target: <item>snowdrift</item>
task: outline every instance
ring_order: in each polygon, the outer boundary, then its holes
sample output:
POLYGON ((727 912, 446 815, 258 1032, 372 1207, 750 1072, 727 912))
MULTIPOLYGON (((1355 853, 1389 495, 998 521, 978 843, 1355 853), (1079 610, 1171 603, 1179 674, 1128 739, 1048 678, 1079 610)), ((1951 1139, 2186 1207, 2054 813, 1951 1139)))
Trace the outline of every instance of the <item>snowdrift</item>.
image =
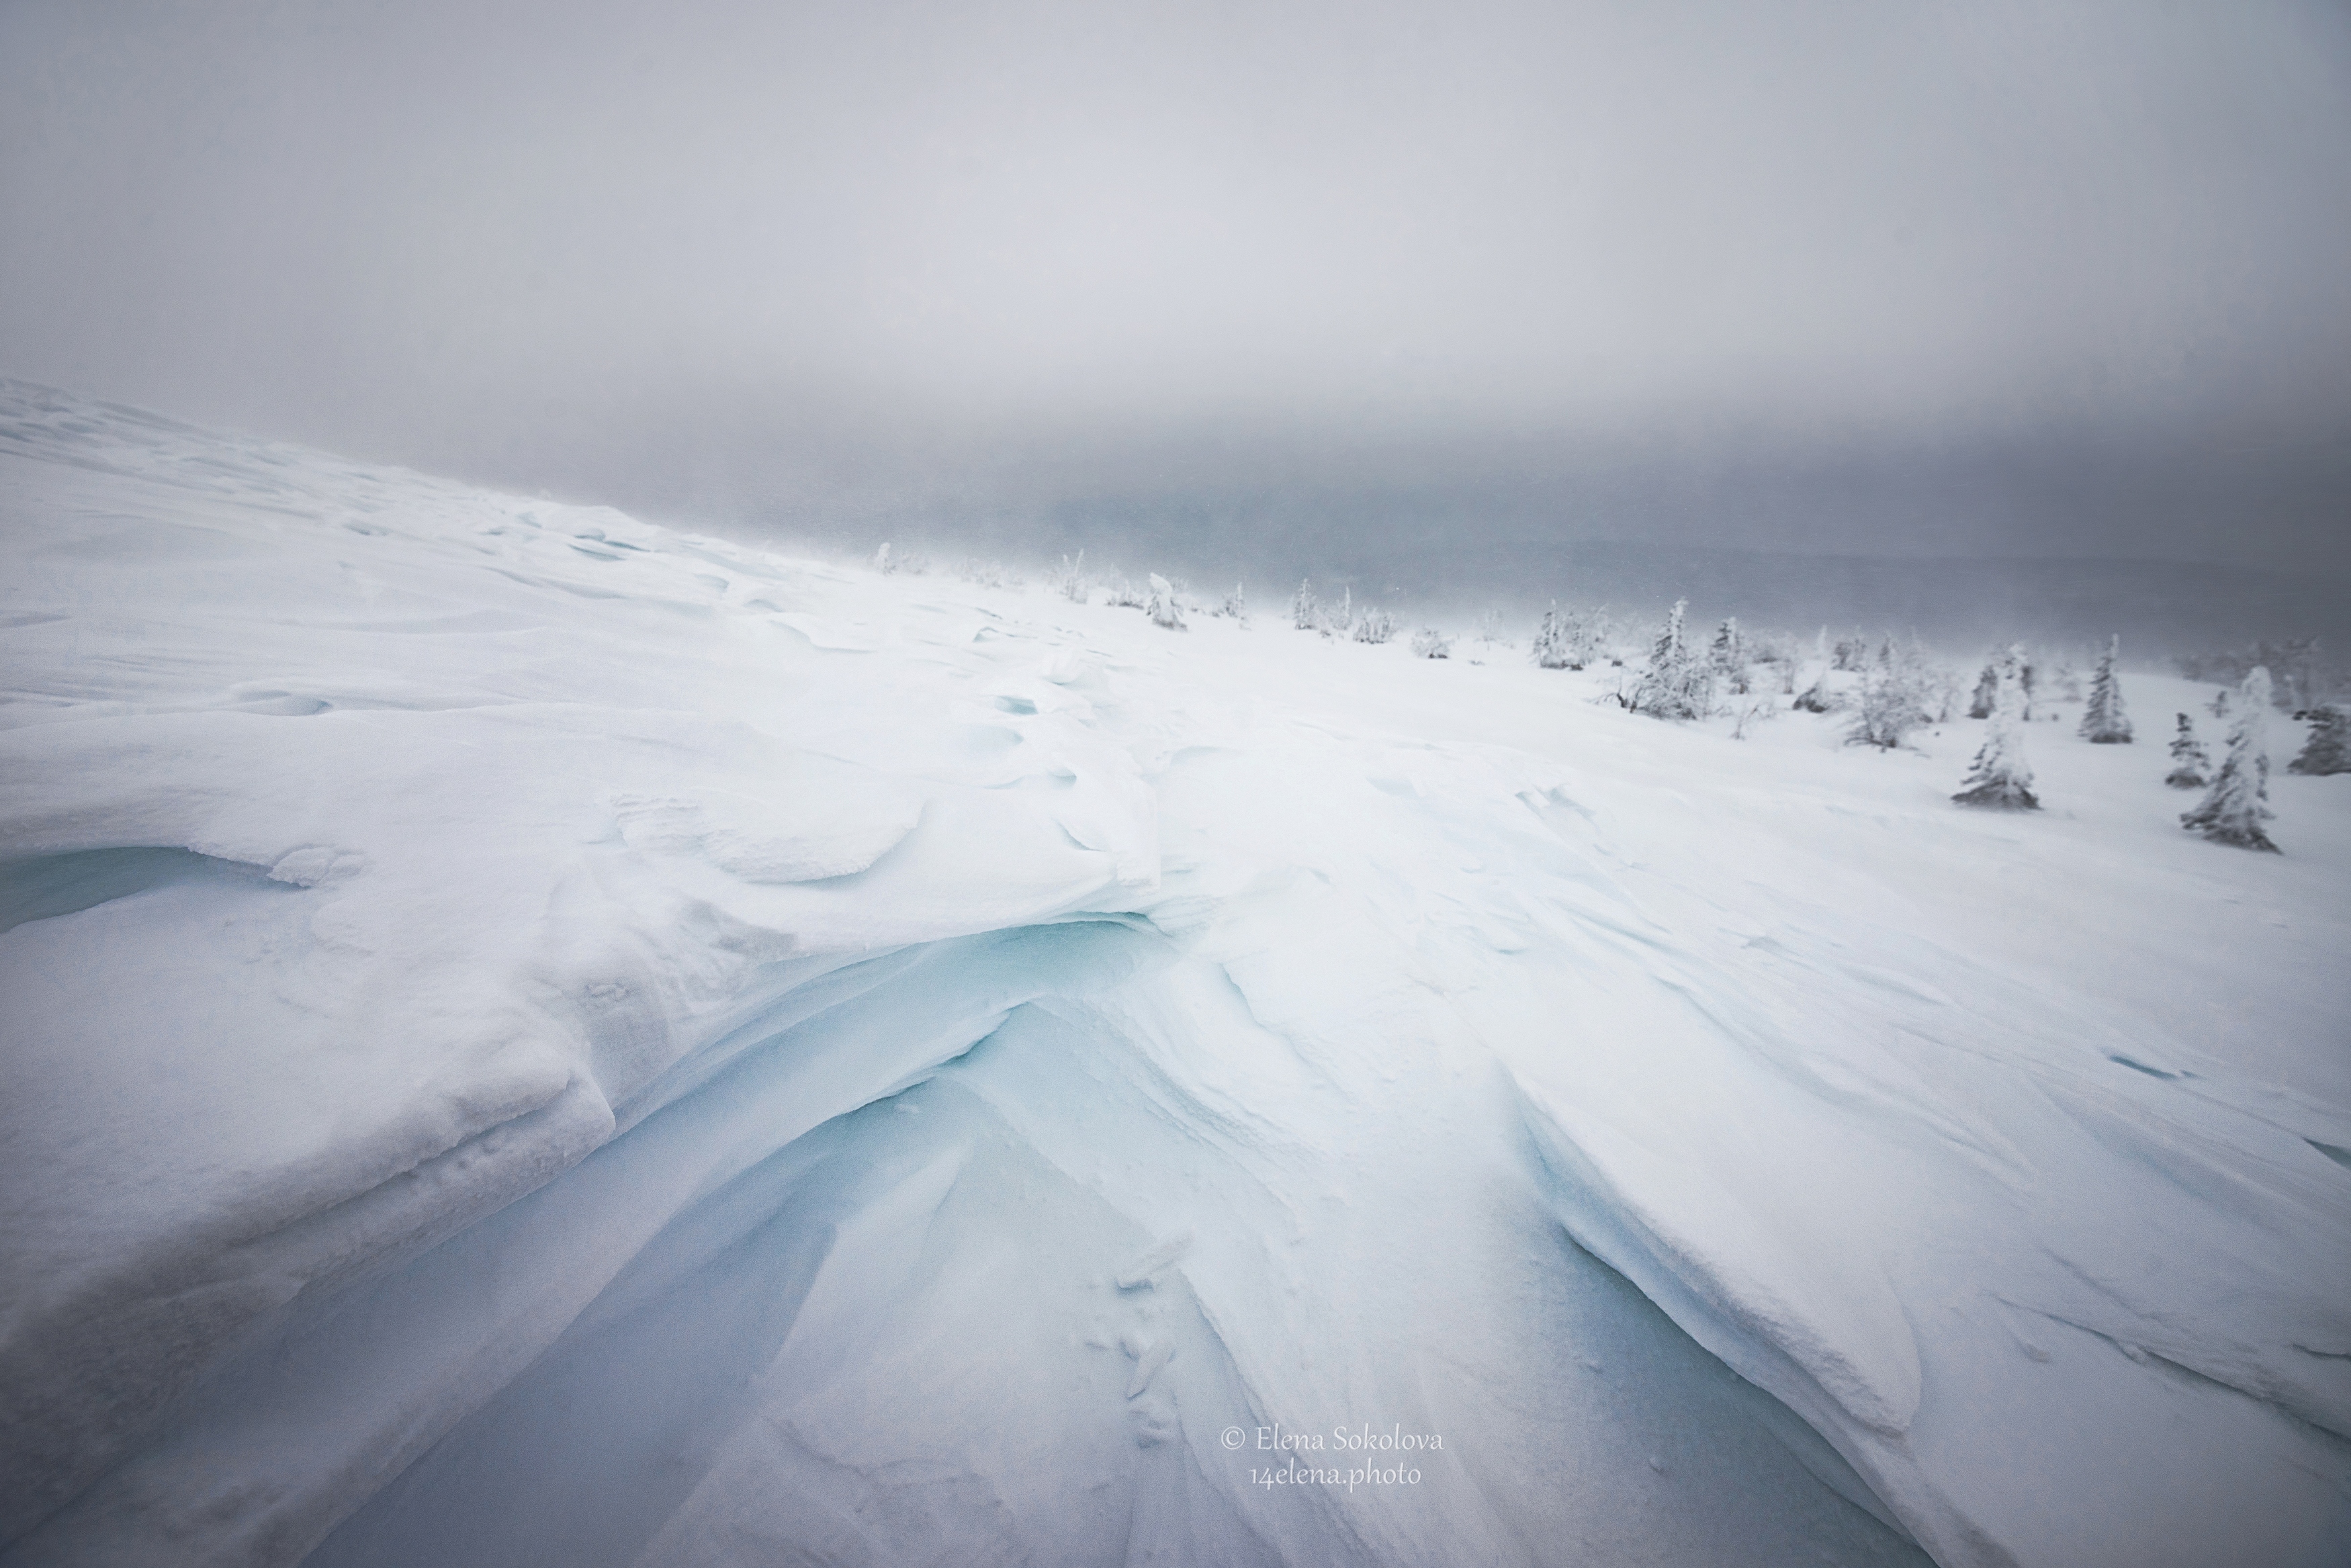
MULTIPOLYGON (((1603 678, 1336 642, 1195 614, 1186 631, 1054 597, 789 560, 597 510, 496 494, 0 383, 6 701, 0 737, 0 1538, 5 1563, 2324 1563, 2351 1542, 2350 788, 2277 775, 2283 857, 2236 854, 2179 833, 2158 746, 2089 748, 2055 724, 2030 735, 2047 814, 1988 819, 1948 803, 1977 725, 1884 757, 1839 747, 1833 720, 1789 714, 1740 740, 1597 705, 1603 678)), ((2127 678, 2147 733, 2190 688, 2127 678)))

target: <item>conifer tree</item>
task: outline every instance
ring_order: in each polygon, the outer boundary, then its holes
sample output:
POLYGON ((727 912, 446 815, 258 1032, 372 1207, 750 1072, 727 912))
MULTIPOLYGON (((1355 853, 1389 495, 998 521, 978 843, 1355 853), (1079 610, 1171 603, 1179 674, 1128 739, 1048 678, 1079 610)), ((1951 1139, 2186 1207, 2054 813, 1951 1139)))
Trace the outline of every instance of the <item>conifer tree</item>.
POLYGON ((1687 600, 1677 600, 1652 645, 1649 659, 1625 704, 1632 711, 1663 718, 1686 719, 1702 716, 1710 705, 1710 672, 1703 662, 1694 659, 1683 638, 1687 600))
POLYGON ((1570 612, 1565 620, 1569 669, 1580 670, 1604 655, 1611 628, 1607 610, 1604 607, 1593 611, 1570 612))
POLYGON ((2210 760, 2208 753, 2195 733, 2191 719, 2187 712, 2177 714, 2176 734, 2169 746, 2169 754, 2173 765, 2164 783, 2175 788, 2205 788, 2210 783, 2210 760))
POLYGON ((1311 579, 1302 579, 1290 605, 1294 628, 1301 630, 1315 629, 1318 623, 1318 613, 1316 602, 1311 589, 1311 579))
POLYGON ((1897 652, 1890 638, 1883 641, 1873 663, 1864 670, 1846 737, 1848 743, 1871 745, 1889 750, 1899 745, 1910 732, 1932 721, 1925 706, 1926 670, 1913 649, 1897 652))
POLYGON ((2322 775, 2351 773, 2351 714, 2340 706, 2326 706, 2313 711, 2314 727, 2303 750, 2288 763, 2288 771, 2299 774, 2322 775))
POLYGON ((1987 733, 1960 791, 1952 797, 1960 804, 2008 810, 2037 810, 2040 804, 2032 790, 2032 774, 2022 747, 2021 680, 2010 668, 2021 659, 2011 659, 1998 666, 1987 733))
POLYGON ((2134 732, 2124 707, 2116 666, 2118 658, 2119 639, 2116 634, 2095 669, 2088 701, 2079 726, 2079 733, 2094 743, 2131 743, 2134 732))
POLYGON ((1564 669, 1572 666, 1568 622, 1554 600, 1541 618, 1532 644, 1531 655, 1540 669, 1564 669))
POLYGON ((1352 604, 1352 586, 1343 590, 1343 603, 1338 607, 1322 606, 1320 618, 1320 628, 1325 639, 1346 639, 1353 628, 1357 618, 1352 604))
POLYGON ((1710 675, 1717 689, 1737 694, 1744 694, 1749 691, 1750 678, 1746 652, 1735 618, 1728 618, 1720 625, 1708 649, 1708 661, 1710 675))
POLYGON ((2236 703, 2226 753, 2204 800, 2181 817, 2182 826, 2215 841, 2257 850, 2278 851, 2261 826, 2274 817, 2265 797, 2269 763, 2266 746, 2266 722, 2273 694, 2267 668, 2257 667, 2247 675, 2236 703))
POLYGON ((1148 591, 1144 606, 1146 615, 1155 624, 1165 628, 1178 630, 1187 629, 1177 594, 1170 581, 1155 572, 1148 575, 1148 591))
POLYGON ((1968 712, 1968 718, 1979 720, 1991 717, 1996 701, 1999 680, 1997 667, 1999 660, 1997 657, 1986 662, 1972 694, 1968 712))

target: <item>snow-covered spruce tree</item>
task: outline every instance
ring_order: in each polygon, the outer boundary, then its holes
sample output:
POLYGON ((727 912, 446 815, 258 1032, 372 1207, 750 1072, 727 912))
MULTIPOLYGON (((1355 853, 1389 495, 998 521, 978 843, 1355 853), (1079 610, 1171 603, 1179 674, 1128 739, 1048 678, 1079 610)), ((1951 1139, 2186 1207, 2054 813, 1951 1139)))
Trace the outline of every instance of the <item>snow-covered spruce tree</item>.
POLYGON ((1317 629, 1320 619, 1319 607, 1311 588, 1311 579, 1302 579, 1290 602, 1290 614, 1294 628, 1301 631, 1317 629))
POLYGON ((2177 714, 2176 732, 2168 751, 2173 765, 2164 783, 2175 788, 2205 788, 2210 784, 2210 762, 2208 753, 2196 735, 2190 717, 2186 711, 2177 714))
POLYGON ((2325 775, 2351 773, 2351 714, 2339 705, 2313 710, 2313 728, 2304 747, 2288 764, 2288 772, 2299 774, 2325 775))
POLYGON ((1425 627, 1415 633, 1411 640, 1412 652, 1417 657, 1433 659, 1448 659, 1454 639, 1434 628, 1425 627))
POLYGON ((2021 681, 2004 663, 1997 668, 1994 698, 1985 737, 1961 788, 1952 798, 1960 804, 1998 809, 2037 810, 2040 804, 2032 790, 2032 774, 2022 749, 2021 681))
POLYGON ((1567 619, 1554 601, 1542 616, 1531 644, 1531 654, 1534 662, 1541 669, 1565 669, 1572 668, 1567 619))
POLYGON ((2092 682, 2088 702, 2079 726, 2079 734, 2094 743, 2131 743, 2134 731, 2124 707, 2116 669, 2120 643, 2116 634, 2098 663, 2092 682))
POLYGON ((1719 626, 1708 649, 1707 658, 1710 678, 1717 691, 1740 695, 1745 695, 1750 687, 1747 654, 1735 618, 1727 618, 1719 626))
POLYGON ((1565 621, 1565 639, 1569 670, 1580 670, 1600 659, 1604 654, 1611 629, 1608 610, 1604 607, 1595 610, 1568 613, 1565 621))
POLYGON ((1353 634, 1354 640, 1368 644, 1384 644, 1393 639, 1396 628, 1393 615, 1384 607, 1374 606, 1368 608, 1357 618, 1353 634))
POLYGON ((1234 619, 1246 627, 1248 618, 1245 583, 1237 583, 1235 588, 1226 597, 1217 613, 1234 619))
POLYGON ((1144 591, 1137 588, 1120 573, 1113 573, 1105 582, 1105 604, 1113 607, 1146 608, 1146 597, 1144 591))
POLYGON ((1968 717, 1976 721, 1990 718, 1996 700, 1999 681, 1998 667, 2001 656, 1995 655, 1984 666, 1972 693, 1968 710, 1968 717))
POLYGON ((1888 750, 1899 746, 1910 732, 1933 721, 1925 705, 1924 666, 1906 650, 1897 651, 1890 637, 1884 640, 1870 665, 1864 670, 1846 737, 1848 743, 1871 745, 1888 750))
POLYGON ((1144 607, 1148 618, 1156 625, 1170 630, 1187 630, 1176 590, 1170 581, 1155 572, 1148 576, 1148 591, 1144 607))
POLYGON ((2022 644, 2013 644, 1994 652, 1987 660, 1970 700, 1967 716, 1972 719, 1988 719, 1993 711, 1999 681, 2004 678, 2015 685, 2018 698, 2018 715, 2020 722, 2029 722, 2033 716, 2032 706, 2036 682, 2035 670, 2022 644))
POLYGON ((2269 763, 2266 743, 2266 725, 2273 692, 2267 668, 2257 667, 2247 675, 2240 692, 2223 760, 2203 801, 2181 817, 2182 826, 2214 841, 2258 850, 2278 851, 2261 826, 2275 816, 2267 803, 2266 789, 2269 763))
POLYGON ((1356 618, 1352 603, 1352 587, 1343 589, 1343 601, 1339 607, 1322 606, 1320 630, 1325 638, 1343 640, 1351 635, 1356 618))
POLYGON ((885 540, 880 545, 876 553, 873 563, 875 570, 881 575, 887 576, 894 573, 898 564, 893 556, 891 544, 885 540))
POLYGON ((1782 631, 1754 636, 1742 632, 1742 641, 1750 670, 1750 690, 1758 692, 1776 692, 1781 695, 1793 695, 1797 650, 1793 639, 1782 631))
POLYGON ((1062 556, 1058 570, 1048 573, 1047 579, 1051 589, 1073 603, 1086 603, 1089 597, 1089 588, 1083 571, 1083 549, 1073 558, 1067 555, 1062 556))
POLYGON ((2228 719, 2231 709, 2231 695, 2229 688, 2223 687, 2216 691, 2215 695, 2208 704, 2208 710, 2215 719, 2228 719))
POLYGON ((1711 705, 1710 670, 1687 649, 1683 634, 1687 600, 1677 600, 1652 644, 1648 664, 1636 680, 1625 705, 1632 711, 1660 718, 1688 719, 1704 716, 1711 705))
POLYGON ((1957 670, 1934 661, 1914 628, 1903 653, 1914 684, 1914 690, 1930 723, 1948 723, 1959 708, 1963 689, 1957 670))

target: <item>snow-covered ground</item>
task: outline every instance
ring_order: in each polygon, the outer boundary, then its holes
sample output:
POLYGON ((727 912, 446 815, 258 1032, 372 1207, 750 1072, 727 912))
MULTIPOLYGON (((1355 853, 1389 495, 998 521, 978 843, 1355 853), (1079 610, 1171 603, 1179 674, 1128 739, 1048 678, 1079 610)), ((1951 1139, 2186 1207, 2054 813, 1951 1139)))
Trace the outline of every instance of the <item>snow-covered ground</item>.
POLYGON ((1130 608, 778 557, 627 519, 246 441, 14 384, 1 386, 0 998, 0 1561, 8 1563, 1510 1563, 2089 1564, 2341 1563, 2351 1529, 2351 779, 2285 775, 2300 725, 2275 724, 2275 857, 2183 834, 2161 742, 2210 689, 2129 673, 2137 745, 2090 747, 2061 719, 2029 727, 2043 813, 1976 814, 1949 804, 1982 726, 1955 722, 1892 754, 1843 746, 1834 715, 1670 725, 1594 701, 1614 672, 1560 673, 1466 639, 1448 661, 1213 618, 1171 633, 1130 608))

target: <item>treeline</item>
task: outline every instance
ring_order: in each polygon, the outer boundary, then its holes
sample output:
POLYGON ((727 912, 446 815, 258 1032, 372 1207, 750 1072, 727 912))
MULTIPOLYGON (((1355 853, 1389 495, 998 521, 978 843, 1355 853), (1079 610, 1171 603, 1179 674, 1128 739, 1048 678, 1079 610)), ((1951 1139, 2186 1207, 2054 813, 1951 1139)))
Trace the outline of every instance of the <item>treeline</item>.
MULTIPOLYGON (((1528 658, 1544 670, 1601 670, 1608 676, 1596 700, 1663 721, 1732 718, 1734 738, 1782 711, 1841 716, 1846 743, 1892 752, 1922 729, 1966 718, 1985 722, 1984 736, 1953 799, 1969 806, 2029 812, 2041 807, 2026 745, 2027 727, 2059 701, 2084 704, 2075 733, 2091 745, 2133 744, 2137 735, 2123 696, 2119 638, 2110 638, 2085 682, 2067 660, 2046 666, 2021 643, 1993 649, 1970 682, 1916 637, 1816 634, 1809 649, 1791 633, 1746 631, 1733 617, 1697 633, 1687 625, 1687 600, 1677 600, 1654 629, 1630 649, 1620 642, 1607 609, 1546 608, 1530 637, 1528 658)), ((2188 712, 2176 714, 2164 783, 2204 793, 2181 825, 2216 841, 2271 852, 2267 723, 2279 707, 2313 726, 2288 772, 2315 774, 2351 773, 2351 712, 2325 700, 2340 686, 2313 638, 2179 659, 2182 675, 2223 685, 2207 710, 2227 727, 2217 764, 2188 712)), ((1163 629, 1186 631, 1190 616, 1221 617, 1249 628, 1248 600, 1242 585, 1209 601, 1192 595, 1183 580, 1148 572, 1139 583, 1113 568, 1088 569, 1082 551, 1043 574, 1047 589, 1071 601, 1136 609, 1163 629)), ((1285 618, 1292 628, 1331 640, 1378 647, 1403 639, 1417 658, 1448 659, 1461 638, 1429 623, 1407 630, 1387 606, 1356 603, 1350 587, 1332 600, 1304 579, 1288 599, 1285 618)), ((1022 580, 996 563, 965 562, 954 575, 982 587, 1019 587, 1022 580)), ((1481 616, 1472 648, 1486 652, 1514 647, 1497 611, 1481 616)), ((919 573, 928 566, 883 545, 873 558, 878 571, 919 573)))

